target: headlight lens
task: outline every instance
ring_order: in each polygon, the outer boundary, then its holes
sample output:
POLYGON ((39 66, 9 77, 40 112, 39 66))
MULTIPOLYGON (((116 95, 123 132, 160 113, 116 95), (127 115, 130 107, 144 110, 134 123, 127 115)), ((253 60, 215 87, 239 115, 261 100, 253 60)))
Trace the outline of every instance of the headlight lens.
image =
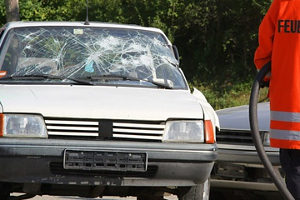
POLYGON ((164 134, 163 141, 174 142, 184 142, 203 143, 204 141, 204 126, 203 121, 198 120, 200 121, 168 121, 166 125, 166 129, 164 134))
POLYGON ((47 137, 47 132, 46 127, 44 121, 42 117, 38 115, 13 114, 1 114, 2 128, 0 131, 0 135, 6 137, 43 137, 41 138, 47 137))
POLYGON ((264 132, 263 135, 263 142, 264 146, 270 146, 270 136, 269 132, 264 132))

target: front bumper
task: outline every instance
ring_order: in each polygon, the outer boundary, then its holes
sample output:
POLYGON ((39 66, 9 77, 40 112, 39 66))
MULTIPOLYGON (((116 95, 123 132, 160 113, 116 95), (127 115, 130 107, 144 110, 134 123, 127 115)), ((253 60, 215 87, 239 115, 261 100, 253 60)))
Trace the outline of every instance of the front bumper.
POLYGON ((255 182, 243 181, 227 180, 211 179, 210 181, 211 187, 216 188, 229 189, 240 190, 238 189, 245 190, 266 191, 270 191, 268 192, 274 191, 278 191, 278 190, 275 184, 270 182, 255 182))
MULTIPOLYGON (((222 144, 218 144, 218 159, 216 160, 223 162, 242 163, 253 164, 257 164, 262 165, 262 163, 260 159, 254 146, 246 145, 223 144, 222 144)), ((265 147, 265 150, 272 164, 276 166, 280 165, 279 154, 279 149, 277 149, 269 147, 265 147)))
POLYGON ((0 161, 1 165, 0 176, 0 182, 21 183, 34 183, 63 184, 86 185, 102 185, 125 186, 189 186, 204 182, 210 175, 214 162, 217 159, 216 144, 185 144, 165 143, 143 142, 105 141, 60 140, 56 139, 24 139, 0 138, 0 161), (148 158, 147 167, 147 171, 144 172, 104 171, 64 169, 63 164, 63 156, 66 149, 82 151, 96 151, 117 152, 146 153, 148 158))
MULTIPOLYGON (((254 146, 246 145, 220 144, 218 144, 218 158, 213 170, 211 178, 211 187, 216 188, 244 189, 248 190, 267 191, 277 191, 276 187, 267 173, 258 155, 254 146)), ((265 147, 265 150, 268 156, 274 167, 280 169, 279 150, 274 148, 269 147, 265 147)))

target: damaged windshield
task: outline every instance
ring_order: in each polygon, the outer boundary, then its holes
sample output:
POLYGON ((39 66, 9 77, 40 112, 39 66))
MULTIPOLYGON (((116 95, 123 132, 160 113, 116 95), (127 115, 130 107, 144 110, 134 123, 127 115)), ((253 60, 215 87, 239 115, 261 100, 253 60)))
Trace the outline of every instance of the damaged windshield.
POLYGON ((94 85, 101 84, 116 84, 154 86, 165 86, 165 88, 186 88, 185 80, 177 67, 178 63, 170 47, 162 34, 154 32, 141 30, 120 28, 74 27, 26 27, 12 29, 6 37, 6 41, 2 48, 0 60, 0 81, 20 81, 49 82, 53 83, 62 82, 72 83, 77 82, 83 83, 86 82, 94 85))

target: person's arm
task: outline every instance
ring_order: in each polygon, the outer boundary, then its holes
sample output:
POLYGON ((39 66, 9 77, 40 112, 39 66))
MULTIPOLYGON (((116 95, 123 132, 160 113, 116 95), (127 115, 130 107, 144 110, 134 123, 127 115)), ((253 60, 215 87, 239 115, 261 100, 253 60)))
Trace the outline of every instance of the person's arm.
POLYGON ((262 68, 265 64, 271 61, 272 50, 273 46, 273 42, 276 26, 277 17, 280 4, 280 0, 274 0, 269 9, 267 13, 263 19, 259 27, 259 32, 258 37, 259 41, 259 45, 255 53, 254 60, 255 65, 258 70, 262 68))

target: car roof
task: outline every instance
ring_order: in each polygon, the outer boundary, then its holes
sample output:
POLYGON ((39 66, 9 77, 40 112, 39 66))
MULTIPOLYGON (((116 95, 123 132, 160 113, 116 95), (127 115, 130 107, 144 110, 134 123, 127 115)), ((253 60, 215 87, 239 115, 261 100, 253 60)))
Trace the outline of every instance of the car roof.
MULTIPOLYGON (((131 29, 146 31, 155 32, 163 35, 168 45, 172 45, 171 43, 163 31, 157 28, 151 27, 145 27, 137 25, 131 24, 119 24, 115 23, 95 22, 89 22, 89 25, 85 25, 85 22, 81 22, 75 21, 71 22, 61 21, 16 21, 12 22, 9 22, 5 24, 1 29, 5 29, 6 34, 9 30, 13 28, 32 27, 42 27, 40 26, 53 27, 89 27, 110 28, 131 29)), ((1 45, 3 41, 3 37, 2 36, 0 43, 1 45)))
POLYGON ((14 22, 10 22, 5 25, 7 29, 8 28, 28 27, 37 26, 68 26, 73 27, 71 26, 82 27, 99 27, 118 28, 125 28, 132 29, 143 30, 161 33, 164 34, 160 29, 152 27, 143 27, 138 25, 130 24, 118 24, 114 23, 94 22, 89 22, 89 25, 85 25, 85 22, 77 22, 53 21, 30 21, 26 22, 22 21, 16 21, 14 22))
POLYGON ((60 21, 15 21, 13 22, 9 22, 2 27, 6 29, 6 31, 7 31, 12 28, 33 27, 45 26, 49 27, 53 26, 54 27, 61 27, 59 26, 66 27, 94 27, 111 28, 132 29, 138 30, 149 31, 159 33, 163 35, 168 43, 171 45, 170 41, 168 39, 162 30, 152 27, 145 27, 137 25, 131 24, 119 24, 115 23, 95 22, 89 22, 89 25, 85 25, 85 22, 80 22, 76 21, 72 22, 60 21))

